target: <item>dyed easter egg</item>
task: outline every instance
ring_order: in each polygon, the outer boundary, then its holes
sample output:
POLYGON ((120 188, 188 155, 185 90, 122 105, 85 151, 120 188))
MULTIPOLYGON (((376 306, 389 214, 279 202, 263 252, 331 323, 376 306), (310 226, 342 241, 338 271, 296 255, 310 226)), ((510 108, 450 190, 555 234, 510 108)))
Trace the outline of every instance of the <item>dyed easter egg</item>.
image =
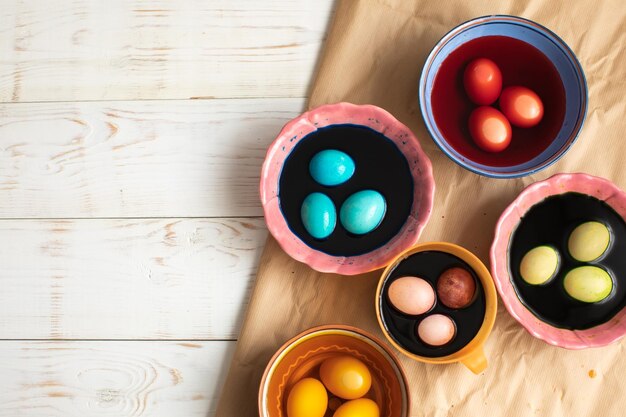
POLYGON ((312 378, 304 378, 296 383, 290 391, 287 400, 287 417, 323 417, 327 409, 328 397, 326 389, 319 380, 312 378))
POLYGON ((309 171, 313 179, 320 184, 326 186, 335 186, 343 183, 351 178, 355 171, 355 164, 351 157, 345 153, 338 150, 331 149, 324 150, 316 154, 311 160, 309 166, 309 171))
POLYGON ((583 262, 590 262, 595 260, 604 254, 609 247, 611 236, 607 227, 602 223, 594 221, 590 221, 582 224, 575 228, 568 239, 568 249, 572 257, 577 260, 583 262))
POLYGON ((502 75, 500 70, 494 62, 485 58, 478 58, 468 64, 464 72, 463 81, 466 92, 471 100, 478 105, 490 105, 498 99, 502 88, 502 75))
POLYGON ((520 274, 523 280, 529 284, 534 285, 539 285, 544 284, 554 277, 558 271, 559 261, 559 254, 552 246, 538 246, 526 253, 522 259, 520 266, 520 274))
POLYGON ((428 282, 421 278, 409 276, 405 276, 397 279, 390 284, 388 291, 388 298, 393 307, 403 313, 411 315, 419 315, 425 313, 431 309, 435 303, 435 293, 431 286, 428 282))
POLYGON ((380 417, 380 411, 376 402, 368 398, 360 398, 345 403, 338 408, 333 415, 333 417, 380 417))
POLYGON ((456 327, 453 321, 447 316, 440 314, 433 314, 423 319, 418 326, 417 332, 420 339, 427 344, 433 346, 441 346, 450 342, 454 337, 456 333, 456 327))
POLYGON ((372 190, 363 190, 353 194, 345 200, 340 210, 340 220, 343 226, 348 232, 358 235, 362 235, 370 232, 378 227, 384 218, 386 211, 386 200, 379 192, 372 190))
POLYGON ((331 199, 323 193, 315 192, 307 196, 301 206, 301 220, 307 232, 313 237, 317 239, 325 239, 334 231, 336 224, 337 216, 335 207, 331 199))
POLYGON ((533 91, 525 87, 519 86, 511 86, 504 89, 501 94, 499 100, 500 109, 512 125, 523 128, 528 128, 537 125, 542 119, 544 112, 543 103, 537 94, 533 91))
POLYGON ((457 309, 463 308, 469 305, 473 299, 476 289, 476 283, 470 272, 463 268, 459 267, 453 267, 443 272, 438 279, 437 284, 437 293, 439 298, 444 305, 450 308, 457 309))
POLYGON ((350 400, 359 398, 365 395, 370 389, 372 380, 370 371, 362 361, 349 355, 343 355, 326 359, 320 366, 320 378, 325 387, 333 394, 341 398, 350 400))
POLYGON ((510 123, 502 113, 493 107, 487 106, 481 106, 472 111, 469 120, 469 128, 470 134, 477 146, 487 152, 501 152, 510 145, 512 137, 512 129, 510 123))
POLYGON ((563 282, 566 292, 573 298, 579 301, 590 303, 598 302, 608 297, 612 290, 613 286, 613 282, 610 275, 604 270, 595 266, 583 266, 572 269, 565 277, 563 282))

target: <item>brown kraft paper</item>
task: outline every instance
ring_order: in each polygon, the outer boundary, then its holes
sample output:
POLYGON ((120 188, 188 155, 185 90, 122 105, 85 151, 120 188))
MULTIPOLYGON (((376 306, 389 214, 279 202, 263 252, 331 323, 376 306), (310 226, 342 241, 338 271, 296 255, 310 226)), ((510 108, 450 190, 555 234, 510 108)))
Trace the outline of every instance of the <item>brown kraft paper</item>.
MULTIPOLYGON (((620 1, 540 0, 465 1, 449 0, 340 0, 310 96, 309 107, 342 101, 374 104, 387 110, 413 130, 433 165, 436 188, 433 214, 419 241, 448 241, 467 247, 489 267, 488 254, 498 216, 526 185, 560 172, 584 172, 613 180, 623 190, 626 186, 626 4, 620 1), (534 175, 519 179, 501 180, 478 176, 457 166, 438 149, 423 126, 417 95, 419 75, 431 47, 449 30, 464 21, 489 14, 511 14, 534 20, 558 34, 575 52, 585 70, 589 91, 589 105, 586 123, 577 142, 558 163, 534 175)), ((506 312, 499 299, 497 320, 484 349, 490 365, 482 375, 474 375, 461 364, 431 365, 413 361, 396 351, 408 378, 411 400, 410 416, 609 416, 626 414, 626 360, 621 357, 626 342, 618 342, 607 347, 574 351, 554 347, 532 337, 506 312)), ((289 258, 270 236, 262 257, 255 287, 218 409, 218 417, 257 415, 258 384, 268 360, 285 341, 311 326, 337 323, 350 324, 366 330, 385 340, 378 326, 374 309, 375 288, 381 271, 350 277, 319 273, 289 258)))

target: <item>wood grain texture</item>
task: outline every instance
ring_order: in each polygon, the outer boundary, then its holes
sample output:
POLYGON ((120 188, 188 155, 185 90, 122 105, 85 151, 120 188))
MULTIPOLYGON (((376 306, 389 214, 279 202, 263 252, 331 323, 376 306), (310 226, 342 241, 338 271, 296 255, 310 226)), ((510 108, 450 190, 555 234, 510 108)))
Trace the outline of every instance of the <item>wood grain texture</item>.
POLYGON ((267 148, 285 122, 301 113, 335 0, 309 1, 269 0, 216 0, 212 1, 116 0, 103 2, 83 0, 26 0, 17 2, 3 1, 0 11, 0 256, 0 417, 182 416, 205 417, 213 415, 238 333, 267 234, 258 195, 259 172, 267 148))
POLYGON ((118 0, 106 1, 27 0, 16 2, 4 1, 0 11, 0 102, 94 100, 162 99, 205 97, 305 97, 313 73, 318 52, 322 44, 334 1, 242 0, 182 1, 151 0, 147 1, 118 0))
POLYGON ((169 217, 229 217, 262 215, 258 191, 260 170, 267 148, 286 122, 301 112, 304 106, 304 99, 243 99, 225 100, 52 103, 0 104, 0 218, 169 217))
POLYGON ((240 219, 69 220, 0 221, 0 287, 0 339, 232 339, 237 337, 241 319, 246 307, 261 251, 267 234, 263 220, 258 218, 240 219))
POLYGON ((1 341, 0 346, 0 417, 85 417, 96 416, 127 417, 134 416, 167 417, 176 416, 205 417, 213 415, 225 370, 225 364, 229 364, 234 346, 234 342, 60 342, 19 342, 1 341))

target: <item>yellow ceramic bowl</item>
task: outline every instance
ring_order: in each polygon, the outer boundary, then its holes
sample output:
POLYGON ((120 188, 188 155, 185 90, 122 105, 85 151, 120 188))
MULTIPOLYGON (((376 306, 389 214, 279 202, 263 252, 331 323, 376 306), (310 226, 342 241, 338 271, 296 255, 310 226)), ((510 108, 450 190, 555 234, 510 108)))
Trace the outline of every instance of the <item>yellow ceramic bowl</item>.
POLYGON ((487 366, 487 360, 483 350, 483 346, 494 324, 497 306, 497 299, 495 287, 490 273, 483 263, 473 254, 467 250, 457 245, 444 242, 427 242, 413 247, 400 254, 387 266, 382 275, 377 288, 375 305, 378 322, 382 330, 389 342, 404 354, 418 361, 435 364, 443 364, 460 362, 476 374, 482 372, 487 366), (481 327, 471 341, 454 353, 439 357, 428 357, 420 356, 408 350, 397 342, 389 332, 383 320, 381 298, 385 281, 394 269, 404 260, 414 254, 428 251, 434 251, 448 253, 464 261, 475 273, 484 291, 485 303, 485 312, 481 327))
POLYGON ((294 384, 306 377, 319 378, 319 367, 322 362, 330 357, 348 354, 364 362, 372 375, 372 385, 365 397, 373 400, 379 405, 381 416, 392 417, 406 417, 409 413, 409 399, 405 376, 392 352, 371 334, 353 327, 340 325, 330 325, 312 328, 298 335, 284 344, 269 361, 261 381, 258 400, 260 417, 286 417, 286 407, 287 397, 294 384))

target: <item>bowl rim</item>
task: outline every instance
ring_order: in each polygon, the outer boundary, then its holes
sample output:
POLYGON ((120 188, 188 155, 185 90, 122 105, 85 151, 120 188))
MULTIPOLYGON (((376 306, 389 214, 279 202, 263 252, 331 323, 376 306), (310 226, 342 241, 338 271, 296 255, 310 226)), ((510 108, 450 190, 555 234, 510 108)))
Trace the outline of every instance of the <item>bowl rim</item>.
POLYGON ((260 195, 266 223, 271 234, 286 253, 296 260, 307 264, 319 272, 347 275, 355 275, 379 269, 386 265, 397 253, 415 244, 418 240, 431 215, 434 199, 435 185, 431 163, 413 132, 390 113, 381 108, 370 104, 360 105, 344 102, 323 105, 304 113, 288 122, 269 147, 261 170, 260 187, 260 195), (312 248, 292 232, 281 211, 278 193, 278 184, 284 161, 297 143, 311 133, 323 127, 344 124, 360 125, 376 131, 392 141, 407 160, 413 183, 413 203, 406 221, 398 232, 389 241, 367 253, 348 257, 331 255, 312 248))
POLYGON ((577 140, 587 118, 588 98, 588 87, 586 77, 578 58, 566 42, 554 32, 546 27, 529 19, 517 16, 505 14, 496 14, 477 17, 461 23, 450 30, 437 42, 428 55, 424 63, 420 77, 418 97, 423 120, 427 131, 439 149, 451 160, 460 166, 476 174, 488 177, 501 179, 522 177, 536 173, 552 165, 562 158, 577 140), (453 38, 467 29, 474 26, 479 26, 494 21, 503 23, 512 22, 518 22, 535 27, 538 31, 551 38, 553 42, 565 52, 579 77, 581 93, 581 109, 573 131, 566 143, 547 159, 536 166, 509 172, 497 173, 484 168, 472 166, 466 162, 464 158, 458 158, 447 150, 442 142, 446 142, 445 138, 435 135, 429 119, 425 101, 426 93, 425 89, 427 77, 434 59, 442 47, 453 38))
POLYGON ((397 256, 383 271, 378 282, 375 295, 375 308, 378 324, 387 340, 398 350, 410 358, 421 362, 437 364, 445 364, 461 362, 470 357, 485 344, 494 326, 497 313, 497 293, 489 270, 477 256, 462 246, 449 242, 425 242, 416 245, 397 256), (437 251, 449 253, 461 259, 471 267, 480 281, 485 293, 485 315, 482 324, 475 336, 461 349, 449 355, 441 357, 426 357, 415 354, 406 349, 393 339, 385 327, 382 316, 379 301, 382 296, 383 285, 388 276, 399 263, 413 254, 426 251, 437 251))
POLYGON ((594 197, 605 202, 626 221, 626 193, 609 180, 583 173, 560 173, 542 181, 538 181, 527 186, 503 212, 497 221, 494 238, 490 251, 491 271, 496 287, 506 309, 531 335, 551 345, 574 350, 605 346, 618 340, 626 334, 626 306, 605 323, 583 330, 571 330, 555 327, 541 320, 523 305, 511 283, 508 265, 508 249, 511 237, 524 214, 533 206, 551 196, 572 192, 576 192, 594 197))
POLYGON ((352 337, 369 339, 372 345, 378 348, 387 355, 402 387, 402 396, 405 407, 402 417, 408 417, 411 409, 411 403, 410 392, 407 377, 395 353, 384 343, 374 335, 362 329, 350 325, 338 324, 327 324, 313 327, 303 331, 288 340, 279 347, 268 362, 260 381, 258 396, 258 409, 260 417, 266 417, 264 405, 268 384, 275 367, 279 364, 281 359, 292 349, 299 344, 307 340, 314 338, 319 335, 323 335, 331 333, 343 334, 349 337, 352 337))

